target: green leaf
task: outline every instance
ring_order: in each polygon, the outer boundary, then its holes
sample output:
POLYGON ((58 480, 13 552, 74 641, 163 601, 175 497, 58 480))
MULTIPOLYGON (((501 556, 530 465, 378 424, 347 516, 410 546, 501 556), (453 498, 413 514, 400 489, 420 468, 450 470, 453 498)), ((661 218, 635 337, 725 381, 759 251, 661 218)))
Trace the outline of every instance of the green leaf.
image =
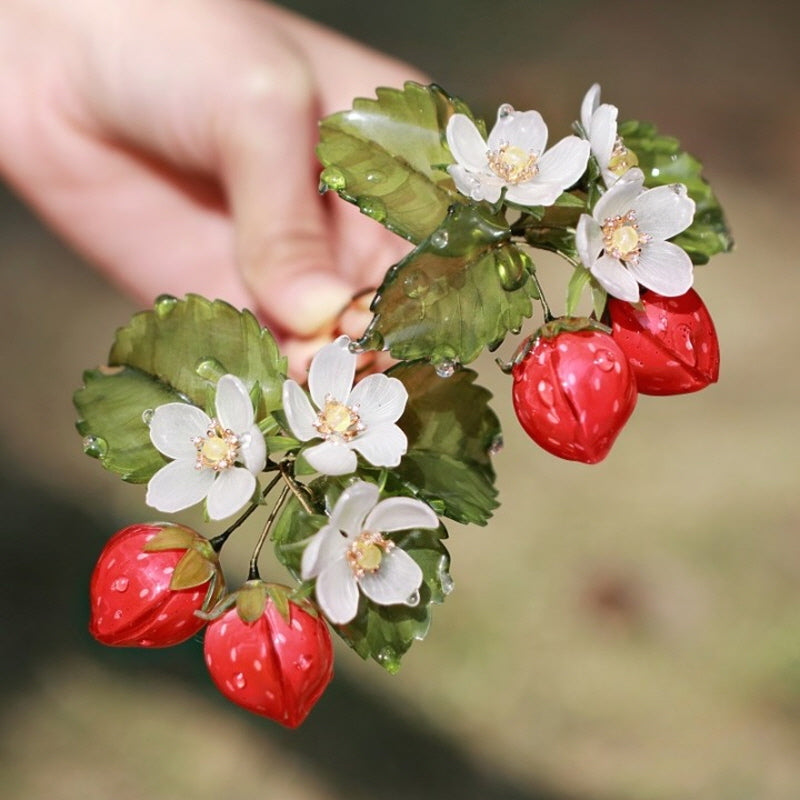
POLYGON ((426 359, 442 365, 452 362, 467 363, 475 359, 484 347, 498 345, 508 332, 520 330, 523 319, 532 315, 531 298, 536 292, 531 274, 532 266, 529 257, 510 242, 511 232, 502 217, 492 216, 486 205, 452 205, 443 224, 411 253, 388 272, 372 304, 373 318, 360 343, 370 349, 388 348, 393 356, 400 360, 426 359))
MULTIPOLYGON (((449 572, 449 555, 442 541, 447 535, 444 527, 434 530, 414 530, 389 536, 422 567, 423 575, 419 604, 412 607, 403 605, 377 606, 361 594, 357 617, 346 626, 333 626, 347 644, 364 659, 373 658, 388 671, 394 673, 399 669, 401 659, 415 641, 424 638, 430 626, 432 603, 441 603, 453 587, 449 572)), ((295 575, 299 574, 303 546, 297 546, 327 522, 327 518, 307 514, 293 496, 283 507, 273 527, 272 534, 278 557, 295 575)), ((327 494, 329 505, 343 486, 334 479, 319 479, 311 485, 317 498, 327 494)))
POLYGON ((219 377, 219 372, 234 374, 248 384, 259 383, 261 391, 261 403, 255 418, 260 419, 281 406, 281 394, 286 365, 270 332, 262 327, 249 311, 239 311, 221 300, 211 301, 197 295, 189 295, 183 300, 165 296, 156 301, 154 309, 136 314, 128 325, 118 331, 109 358, 109 364, 133 367, 168 385, 200 407, 205 407, 209 381, 219 377))
POLYGON ((454 161, 446 146, 444 133, 449 119, 454 113, 472 114, 464 103, 447 95, 440 87, 407 82, 402 90, 379 87, 376 99, 356 99, 351 110, 329 116, 321 122, 317 154, 324 167, 321 179, 321 189, 331 189, 397 234, 416 243, 430 235, 439 225, 453 202, 460 199, 444 166, 454 161))
POLYGON ((575 316, 579 304, 584 290, 591 281, 591 274, 586 268, 576 266, 568 284, 565 314, 568 316, 575 316))
POLYGON ((84 386, 74 394, 74 402, 80 417, 76 427, 84 438, 84 449, 88 454, 98 458, 106 469, 133 483, 147 482, 166 462, 162 455, 151 445, 148 427, 143 415, 146 410, 181 399, 172 389, 137 370, 127 368, 120 371, 108 372, 93 370, 84 373, 84 386))
POLYGON ((485 524, 498 504, 496 500, 495 475, 491 459, 502 440, 499 420, 489 405, 492 395, 487 389, 475 383, 477 373, 469 369, 460 369, 447 379, 440 378, 432 366, 422 363, 396 365, 387 373, 402 381, 409 394, 406 410, 398 423, 408 437, 408 450, 394 474, 413 488, 415 494, 432 504, 441 504, 443 515, 462 523, 485 524))
POLYGON ((696 211, 693 223, 687 230, 671 240, 684 249, 695 264, 704 264, 716 253, 729 251, 733 245, 733 240, 719 203, 710 186, 702 175, 702 165, 697 159, 681 149, 677 139, 659 134, 653 124, 634 121, 627 121, 619 125, 618 131, 628 148, 634 152, 645 175, 645 185, 649 187, 679 183, 686 184, 689 195, 696 203, 696 211))

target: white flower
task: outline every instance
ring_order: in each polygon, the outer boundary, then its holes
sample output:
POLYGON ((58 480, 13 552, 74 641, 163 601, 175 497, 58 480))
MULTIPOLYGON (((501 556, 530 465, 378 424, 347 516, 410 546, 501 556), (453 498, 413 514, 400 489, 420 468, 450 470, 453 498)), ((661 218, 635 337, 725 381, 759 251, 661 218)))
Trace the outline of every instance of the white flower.
POLYGON ((605 185, 609 188, 617 182, 621 176, 638 165, 638 159, 635 153, 626 147, 622 138, 618 136, 617 122, 618 108, 610 104, 600 104, 600 84, 594 84, 585 95, 581 107, 581 125, 591 146, 591 152, 596 158, 605 185))
POLYGON ((317 472, 329 475, 343 475, 353 472, 357 465, 356 450, 373 465, 391 467, 398 465, 407 448, 407 437, 395 423, 404 411, 408 395, 402 383, 381 373, 368 375, 353 388, 357 356, 349 350, 349 337, 341 336, 334 342, 321 348, 311 362, 308 383, 315 409, 300 386, 295 381, 287 380, 283 388, 283 406, 292 434, 302 442, 322 438, 321 443, 302 451, 306 459, 317 472))
POLYGON ((477 201, 496 202, 505 187, 507 201, 523 206, 551 205, 564 190, 576 182, 585 170, 589 154, 589 144, 575 136, 567 136, 545 152, 549 130, 538 111, 517 112, 509 104, 503 104, 499 108, 496 122, 486 142, 470 118, 463 114, 455 114, 449 120, 446 131, 448 145, 457 163, 449 166, 448 170, 459 192, 477 201))
POLYGON ((356 616, 359 599, 359 588, 371 600, 379 605, 405 604, 414 606, 420 601, 418 593, 423 577, 422 570, 409 554, 383 535, 387 532, 424 528, 438 528, 438 518, 431 508, 421 501, 405 497, 392 497, 379 502, 379 488, 373 484, 359 481, 343 491, 329 516, 330 521, 312 537, 303 553, 301 572, 304 580, 316 577, 316 599, 326 617, 335 624, 346 624, 356 616))
POLYGON ((665 296, 680 296, 692 286, 693 266, 687 253, 675 244, 665 241, 683 231, 692 223, 695 205, 683 184, 675 184, 643 190, 644 175, 639 169, 630 171, 599 199, 591 216, 583 213, 576 228, 576 245, 582 262, 608 293, 620 299, 632 302, 639 301, 639 284, 665 296))
POLYGON ((160 469, 151 479, 147 487, 146 503, 159 511, 174 512, 187 508, 205 499, 208 516, 215 520, 224 519, 241 509, 252 497, 257 485, 256 474, 264 468, 266 461, 266 447, 263 435, 254 421, 254 410, 247 389, 240 379, 232 375, 224 375, 218 381, 215 400, 216 417, 212 419, 198 407, 183 402, 169 403, 156 408, 149 423, 151 441, 162 454, 174 460, 160 469))

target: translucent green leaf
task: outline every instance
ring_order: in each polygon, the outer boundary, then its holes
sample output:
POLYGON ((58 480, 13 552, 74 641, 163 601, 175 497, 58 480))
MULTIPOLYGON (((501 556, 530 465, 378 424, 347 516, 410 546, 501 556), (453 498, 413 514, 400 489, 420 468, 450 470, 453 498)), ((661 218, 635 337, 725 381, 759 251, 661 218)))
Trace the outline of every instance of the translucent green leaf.
POLYGON ((702 163, 681 149, 677 139, 659 134, 652 124, 635 121, 628 121, 620 124, 618 131, 623 138, 627 147, 634 152, 645 175, 645 185, 649 187, 679 183, 685 184, 697 207, 693 224, 685 231, 672 240, 687 252, 695 264, 704 264, 716 253, 729 251, 733 245, 733 240, 719 203, 710 186, 702 175, 702 163))
POLYGON ((456 113, 472 114, 464 103, 447 95, 440 87, 407 82, 403 89, 378 88, 377 99, 356 99, 352 109, 332 115, 322 121, 317 154, 324 167, 321 177, 321 189, 331 189, 394 232, 417 244, 439 226, 449 207, 459 197, 444 166, 454 161, 446 146, 444 133, 449 117, 456 113))
POLYGON ((591 279, 591 273, 586 269, 582 267, 576 267, 574 270, 567 287, 567 295, 565 312, 567 316, 573 316, 575 315, 584 291, 591 279))
POLYGON ((77 427, 84 439, 84 449, 88 454, 98 458, 106 469, 121 476, 124 480, 135 483, 144 483, 167 462, 150 442, 146 413, 160 405, 181 400, 179 396, 166 385, 135 369, 127 368, 116 372, 93 370, 84 373, 84 386, 74 394, 74 400, 79 416, 77 427))
POLYGON ((197 295, 189 295, 183 300, 165 296, 156 301, 154 309, 136 314, 128 325, 118 331, 109 358, 109 364, 133 367, 172 387, 198 406, 205 407, 209 381, 218 377, 219 372, 235 374, 247 384, 260 383, 261 403, 256 415, 258 420, 281 406, 281 393, 286 367, 285 359, 281 357, 271 333, 262 327, 249 311, 239 311, 221 300, 211 301, 197 295))
MULTIPOLYGON (((398 545, 408 552, 421 567, 424 575, 418 604, 412 607, 403 605, 378 606, 361 595, 357 617, 347 625, 334 628, 350 647, 363 658, 373 658, 390 673, 399 670, 401 659, 415 641, 424 638, 430 626, 432 603, 441 603, 452 588, 452 580, 449 574, 449 555, 442 541, 447 535, 444 527, 434 530, 415 530, 391 535, 398 545)), ((327 518, 309 517, 293 496, 283 507, 273 527, 272 537, 275 542, 277 556, 295 575, 299 574, 303 547, 298 545, 318 530, 327 518)), ((313 486, 317 498, 327 493, 329 504, 342 486, 333 479, 318 479, 313 486)))
POLYGON ((469 369, 460 369, 447 379, 440 378, 432 366, 422 363, 396 365, 388 374, 401 380, 410 394, 405 412, 398 423, 408 437, 408 451, 394 473, 413 488, 418 496, 431 504, 441 503, 444 515, 462 523, 485 524, 498 504, 496 500, 495 475, 491 459, 501 443, 501 429, 499 421, 489 404, 492 396, 488 390, 474 383, 478 374, 469 369))
POLYGON ((451 207, 443 224, 411 253, 388 272, 372 303, 373 319, 360 343, 367 348, 386 348, 399 360, 427 359, 442 365, 452 362, 467 363, 475 359, 485 346, 498 345, 509 331, 517 331, 532 311, 531 298, 536 292, 531 275, 532 265, 527 255, 509 242, 511 232, 502 217, 491 216, 487 206, 457 204, 451 207))

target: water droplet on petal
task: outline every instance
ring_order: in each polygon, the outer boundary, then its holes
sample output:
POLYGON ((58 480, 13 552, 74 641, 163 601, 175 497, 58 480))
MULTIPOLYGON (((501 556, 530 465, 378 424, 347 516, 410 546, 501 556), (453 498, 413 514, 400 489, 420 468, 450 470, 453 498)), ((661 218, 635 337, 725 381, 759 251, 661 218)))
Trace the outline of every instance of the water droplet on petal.
POLYGON ((243 673, 236 673, 234 677, 234 682, 235 686, 239 689, 244 689, 247 682, 245 677, 243 673))
POLYGON ((403 291, 410 299, 419 299, 425 296, 429 290, 430 286, 430 280, 427 274, 420 270, 413 270, 403 277, 403 291))
POLYGON ((416 590, 408 596, 404 602, 405 606, 414 607, 418 605, 420 601, 420 594, 418 590, 416 590))
POLYGON ((594 365, 603 372, 608 372, 614 369, 616 362, 616 357, 609 351, 602 349, 596 353, 594 360, 594 365))
POLYGON ((507 103, 500 104, 498 111, 498 118, 505 118, 509 116, 514 113, 515 109, 512 105, 507 103))
POLYGON ((143 411, 141 417, 144 424, 149 427, 153 417, 154 413, 154 409, 148 408, 143 411))
POLYGON ((383 201, 375 197, 369 196, 363 196, 358 199, 357 204, 361 212, 367 216, 379 222, 383 222, 387 216, 387 211, 383 201))
POLYGON ((119 592, 124 592, 128 589, 129 583, 129 579, 126 577, 119 577, 113 581, 110 588, 114 591, 119 592))
POLYGON ((154 309, 156 316, 162 319, 168 316, 172 312, 179 302, 177 298, 171 295, 163 294, 156 299, 154 303, 154 309))
POLYGON ((431 237, 431 242, 432 246, 436 248, 441 249, 445 248, 448 244, 449 238, 448 232, 439 230, 434 233, 431 237))
POLYGON ((84 453, 94 458, 103 458, 108 452, 108 443, 101 437, 90 435, 83 439, 82 444, 84 453))
POLYGON ((320 181, 320 190, 323 191, 330 189, 336 191, 343 190, 346 186, 346 178, 343 172, 339 169, 335 167, 328 167, 321 172, 320 181))

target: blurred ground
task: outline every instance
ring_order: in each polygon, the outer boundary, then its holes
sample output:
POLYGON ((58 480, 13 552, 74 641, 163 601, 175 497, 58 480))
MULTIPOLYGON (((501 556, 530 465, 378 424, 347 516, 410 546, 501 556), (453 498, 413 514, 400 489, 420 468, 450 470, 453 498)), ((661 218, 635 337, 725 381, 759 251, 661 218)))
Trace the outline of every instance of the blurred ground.
POLYGON ((697 270, 696 286, 714 314, 723 350, 722 381, 700 395, 643 399, 607 462, 591 468, 555 461, 522 437, 511 412, 508 381, 486 360, 478 365, 505 426, 506 447, 496 460, 503 506, 487 529, 452 529, 450 544, 457 589, 437 612, 430 640, 416 646, 395 678, 340 649, 335 682, 303 728, 291 734, 224 703, 204 674, 198 641, 167 652, 118 652, 95 645, 85 632, 87 579, 103 541, 120 525, 146 516, 137 490, 117 481, 81 454, 70 401, 83 369, 103 360, 113 332, 134 308, 56 242, 9 195, 0 195, 2 388, 11 409, 0 418, 4 531, 0 681, 0 781, 4 797, 31 800, 157 800, 249 795, 287 800, 460 797, 487 800, 795 800, 800 794, 800 529, 796 415, 800 394, 796 305, 800 283, 794 238, 799 211, 798 11, 777 2, 690 3, 562 2, 319 3, 307 1, 293 7, 426 68, 438 82, 490 116, 500 101, 541 109, 553 130, 565 133, 587 86, 598 79, 623 118, 649 118, 702 157, 737 238, 737 251, 697 270))

